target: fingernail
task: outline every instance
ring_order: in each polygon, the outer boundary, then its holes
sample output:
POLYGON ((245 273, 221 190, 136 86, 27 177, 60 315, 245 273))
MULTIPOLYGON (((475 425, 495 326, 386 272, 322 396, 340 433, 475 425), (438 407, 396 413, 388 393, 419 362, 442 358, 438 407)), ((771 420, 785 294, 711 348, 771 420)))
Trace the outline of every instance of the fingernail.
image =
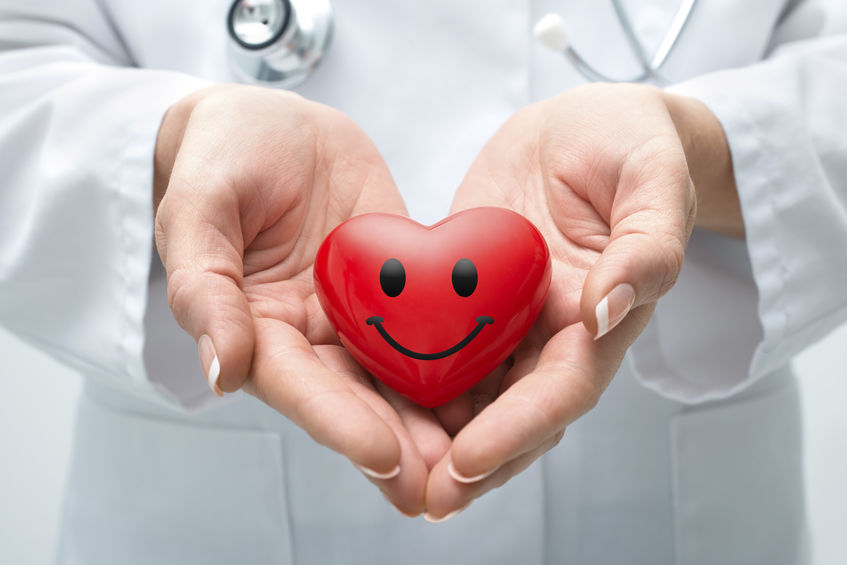
POLYGON ((454 517, 459 514, 467 508, 471 504, 469 503, 463 507, 449 513, 444 516, 440 517, 435 517, 427 511, 424 515, 424 519, 431 523, 439 523, 444 522, 454 517))
POLYGON ((220 376, 220 363, 212 341, 210 336, 203 334, 198 341, 198 348, 201 364, 206 374, 208 383, 210 388, 217 396, 222 397, 224 393, 217 384, 220 376))
POLYGON ((366 475, 372 478, 380 480, 384 480, 391 479, 397 476, 400 472, 400 468, 399 464, 393 469, 385 473, 381 473, 367 467, 360 465, 355 464, 356 468, 366 475))
POLYGON ((597 305, 595 309, 595 315, 597 323, 597 333, 594 339, 599 339, 605 335, 620 323, 626 316, 634 304, 635 298, 635 292, 633 287, 627 283, 622 283, 617 286, 602 299, 597 305))
POLYGON ((450 461, 447 466, 448 474, 457 482, 465 484, 470 484, 478 482, 490 476, 496 472, 496 468, 484 473, 471 477, 467 477, 463 475, 456 470, 450 461))

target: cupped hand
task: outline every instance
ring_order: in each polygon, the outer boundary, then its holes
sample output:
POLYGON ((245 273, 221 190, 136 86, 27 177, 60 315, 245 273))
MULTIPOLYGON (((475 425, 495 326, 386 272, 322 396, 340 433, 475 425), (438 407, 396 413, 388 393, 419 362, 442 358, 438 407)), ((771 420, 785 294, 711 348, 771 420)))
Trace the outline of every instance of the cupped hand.
POLYGON ((740 217, 736 201, 716 193, 735 195, 728 149, 723 133, 715 117, 697 100, 676 98, 650 86, 593 84, 581 87, 527 107, 513 116, 488 142, 470 169, 456 195, 453 211, 481 205, 505 206, 524 215, 542 231, 552 252, 553 278, 544 309, 528 335, 506 363, 469 392, 436 411, 447 428, 458 432, 450 449, 431 472, 425 502, 431 515, 446 516, 464 507, 481 494, 506 482, 559 442, 569 424, 594 407, 620 365, 625 352, 645 326, 657 300, 672 287, 682 266, 685 247, 694 223, 697 198, 692 178, 717 188, 705 196, 716 224, 730 225, 728 210, 740 217))
POLYGON ((384 388, 377 389, 369 375, 341 347, 315 297, 312 270, 316 251, 329 230, 352 216, 372 210, 405 214, 404 205, 385 163, 366 134, 341 113, 288 92, 234 85, 212 87, 190 95, 172 107, 163 121, 156 146, 156 243, 168 277, 168 299, 177 322, 198 341, 201 362, 213 389, 220 394, 244 388, 306 430, 315 440, 346 456, 364 472, 402 512, 415 515, 423 511, 424 490, 429 468, 449 448, 449 438, 432 415, 384 388))

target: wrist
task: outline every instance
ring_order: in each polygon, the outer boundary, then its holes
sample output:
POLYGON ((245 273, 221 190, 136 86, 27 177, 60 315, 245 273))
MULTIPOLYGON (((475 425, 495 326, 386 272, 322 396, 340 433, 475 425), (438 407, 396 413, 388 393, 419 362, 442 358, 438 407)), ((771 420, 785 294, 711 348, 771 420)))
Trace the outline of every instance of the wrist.
POLYGON ((662 92, 663 99, 682 143, 697 197, 697 211, 696 226, 739 238, 744 238, 744 224, 734 174, 731 154, 725 133, 718 119, 705 104, 694 98, 662 92))

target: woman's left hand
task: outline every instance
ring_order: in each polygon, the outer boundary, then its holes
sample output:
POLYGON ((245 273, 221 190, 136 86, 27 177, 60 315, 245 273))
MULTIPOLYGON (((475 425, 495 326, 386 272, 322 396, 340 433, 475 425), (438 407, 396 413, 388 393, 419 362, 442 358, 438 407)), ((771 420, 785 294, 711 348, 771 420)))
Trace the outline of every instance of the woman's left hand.
POLYGON ((432 470, 427 485, 426 506, 430 517, 444 517, 462 508, 487 491, 504 483, 558 443, 568 425, 593 407, 616 372, 627 349, 644 328, 658 299, 672 287, 681 269, 685 248, 695 220, 698 199, 705 201, 707 213, 697 221, 728 233, 743 234, 726 138, 716 118, 699 101, 670 95, 650 86, 593 84, 580 87, 527 107, 514 115, 489 141, 471 167, 455 197, 453 211, 482 205, 507 207, 524 215, 542 231, 551 250, 553 277, 545 307, 528 335, 503 366, 464 395, 435 411, 448 431, 458 432, 449 451, 432 470))

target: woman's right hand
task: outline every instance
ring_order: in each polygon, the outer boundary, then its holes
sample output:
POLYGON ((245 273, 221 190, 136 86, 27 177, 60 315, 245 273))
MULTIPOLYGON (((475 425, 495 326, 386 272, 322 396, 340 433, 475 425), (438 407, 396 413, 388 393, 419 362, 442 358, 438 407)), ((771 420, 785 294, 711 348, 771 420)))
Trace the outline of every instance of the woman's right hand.
POLYGON ((350 458, 406 515, 422 513, 428 469, 449 449, 450 439, 432 415, 380 386, 341 347, 315 296, 312 271, 315 253, 328 232, 349 217, 371 211, 405 214, 404 204, 382 157, 368 136, 342 113, 288 92, 227 84, 201 90, 176 103, 165 116, 158 136, 155 162, 156 244, 168 278, 168 300, 177 322, 198 341, 201 363, 213 389, 220 394, 244 388, 307 431, 315 440, 350 458))

